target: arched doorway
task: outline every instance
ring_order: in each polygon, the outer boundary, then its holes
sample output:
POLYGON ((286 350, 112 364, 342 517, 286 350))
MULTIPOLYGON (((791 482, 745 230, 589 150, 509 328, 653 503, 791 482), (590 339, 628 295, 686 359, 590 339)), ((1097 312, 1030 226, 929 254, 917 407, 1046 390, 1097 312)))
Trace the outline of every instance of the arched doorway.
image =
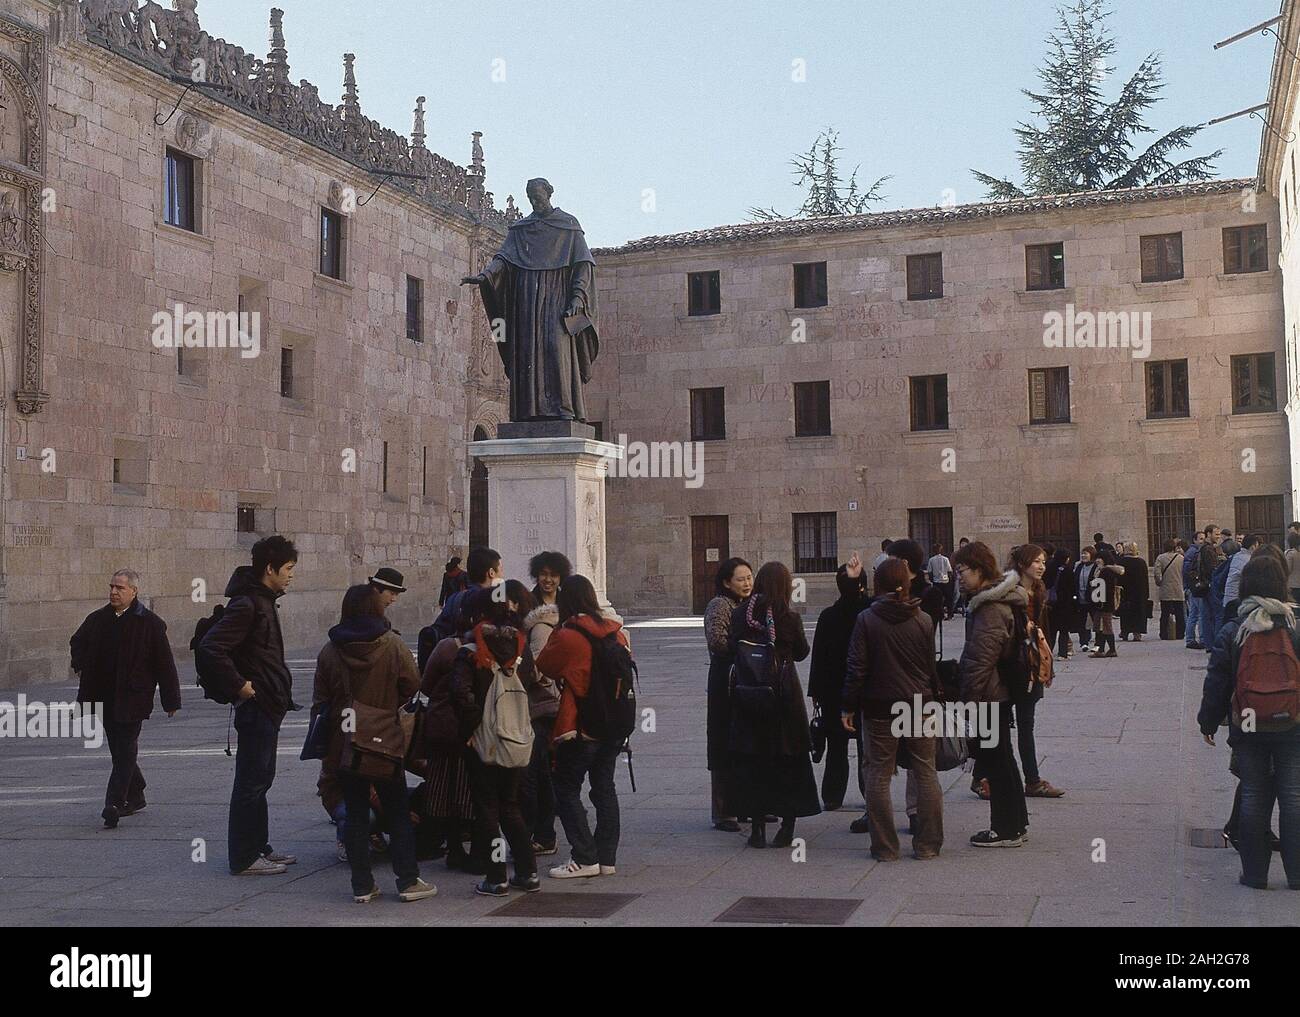
MULTIPOLYGON (((488 546, 489 538, 488 471, 481 459, 473 457, 471 461, 469 523, 468 544, 469 548, 488 546)), ((490 437, 482 425, 474 427, 473 441, 486 440, 490 437)))

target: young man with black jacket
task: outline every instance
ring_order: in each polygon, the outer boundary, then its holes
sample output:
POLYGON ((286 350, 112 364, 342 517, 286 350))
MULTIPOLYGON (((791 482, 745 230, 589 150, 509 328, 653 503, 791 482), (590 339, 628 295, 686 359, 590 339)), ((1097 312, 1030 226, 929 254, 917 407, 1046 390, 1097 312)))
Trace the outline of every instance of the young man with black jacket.
POLYGON ((228 828, 228 861, 232 874, 281 874, 296 857, 275 852, 269 843, 267 794, 274 780, 279 729, 287 711, 299 709, 292 699, 292 678, 284 658, 284 645, 276 604, 291 584, 298 555, 293 543, 281 535, 262 538, 252 547, 252 565, 236 568, 224 592, 229 601, 220 619, 207 631, 195 653, 201 672, 209 672, 235 702, 234 725, 239 735, 228 828))

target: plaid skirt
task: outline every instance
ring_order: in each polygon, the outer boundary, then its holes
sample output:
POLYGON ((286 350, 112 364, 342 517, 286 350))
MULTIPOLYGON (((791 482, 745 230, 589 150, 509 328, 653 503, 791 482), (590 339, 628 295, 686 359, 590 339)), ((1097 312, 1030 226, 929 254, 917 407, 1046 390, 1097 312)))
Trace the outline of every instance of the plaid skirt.
POLYGON ((418 804, 422 815, 432 819, 472 819, 472 797, 467 768, 462 755, 458 752, 433 752, 431 756, 428 775, 423 788, 422 799, 418 804))

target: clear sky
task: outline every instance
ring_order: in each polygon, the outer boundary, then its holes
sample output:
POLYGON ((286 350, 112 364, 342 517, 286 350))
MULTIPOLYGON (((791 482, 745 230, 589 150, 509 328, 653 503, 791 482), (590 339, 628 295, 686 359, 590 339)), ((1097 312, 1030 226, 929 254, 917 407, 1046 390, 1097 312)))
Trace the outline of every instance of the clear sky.
MULTIPOLYGON (((353 51, 363 112, 405 135, 417 95, 427 96, 427 146, 462 165, 469 161, 471 131, 482 130, 489 188, 502 208, 509 192, 522 207, 525 179, 545 175, 556 188, 555 203, 580 217, 592 246, 746 220, 749 206, 799 207, 788 161, 829 124, 840 131, 842 169, 860 164, 859 181, 890 174, 879 209, 934 206, 950 188, 958 203, 981 200, 984 191, 968 172, 971 167, 1019 179, 1013 127, 1029 113, 1023 87, 1032 87, 1055 16, 1051 0, 567 0, 430 0, 275 0, 283 8, 291 80, 309 79, 327 102, 340 101, 343 51, 353 51), (791 80, 796 59, 806 66, 806 81, 791 80), (653 211, 643 210, 645 189, 653 189, 653 211)), ((1118 45, 1105 91, 1111 98, 1149 51, 1163 54, 1166 89, 1147 121, 1158 132, 1236 111, 1265 100, 1274 39, 1257 33, 1215 53, 1213 43, 1279 13, 1279 0, 1117 0, 1110 21, 1118 45)), ((203 28, 264 57, 267 48, 269 0, 199 0, 203 28)), ((1260 121, 1244 118, 1202 131, 1188 155, 1224 149, 1216 167, 1223 178, 1255 174, 1260 121)))

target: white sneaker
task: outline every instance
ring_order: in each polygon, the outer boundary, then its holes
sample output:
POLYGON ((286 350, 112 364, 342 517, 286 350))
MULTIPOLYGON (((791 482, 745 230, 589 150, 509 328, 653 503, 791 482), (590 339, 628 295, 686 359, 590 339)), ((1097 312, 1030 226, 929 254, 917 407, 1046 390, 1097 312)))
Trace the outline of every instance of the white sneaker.
POLYGON ((583 878, 594 877, 602 875, 602 867, 598 864, 584 865, 571 860, 564 865, 549 869, 549 875, 554 878, 564 879, 573 878, 583 878))
POLYGON ((398 892, 398 899, 403 902, 414 902, 437 895, 436 886, 427 883, 420 878, 415 883, 398 892))
POLYGON ((263 857, 259 857, 245 869, 235 874, 240 875, 260 875, 283 874, 288 870, 284 864, 270 862, 263 857))
POLYGON ((612 876, 616 874, 616 867, 612 865, 604 865, 602 864, 599 866, 600 870, 600 875, 605 876, 612 876))

